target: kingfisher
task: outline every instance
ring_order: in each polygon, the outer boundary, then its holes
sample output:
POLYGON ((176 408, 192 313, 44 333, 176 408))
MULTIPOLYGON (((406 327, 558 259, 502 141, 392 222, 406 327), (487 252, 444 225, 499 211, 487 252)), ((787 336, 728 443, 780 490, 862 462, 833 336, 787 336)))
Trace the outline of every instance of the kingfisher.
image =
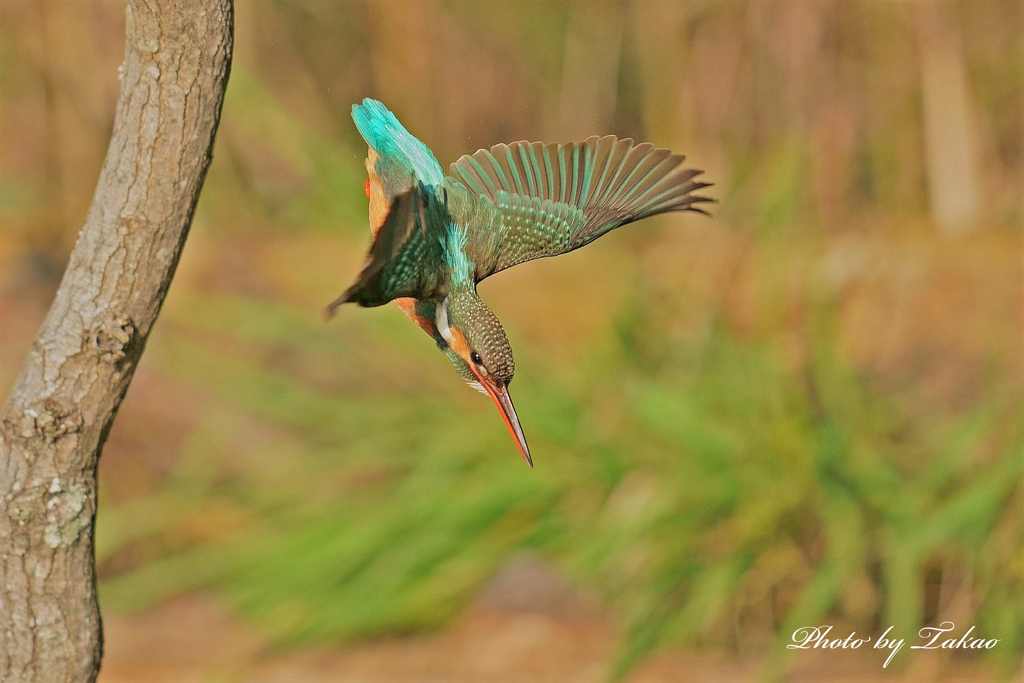
POLYGON ((446 174, 430 149, 413 136, 381 102, 367 98, 351 110, 357 129, 368 145, 366 190, 372 239, 366 261, 354 283, 324 310, 328 320, 344 302, 371 308, 393 302, 435 341, 467 383, 493 398, 522 456, 532 469, 533 460, 508 390, 515 368, 512 351, 501 322, 477 294, 477 284, 491 275, 529 260, 563 254, 578 249, 616 228, 647 217, 673 211, 691 211, 708 215, 701 205, 715 200, 694 192, 711 185, 696 179, 703 171, 683 167, 684 156, 651 145, 613 136, 591 137, 582 142, 551 144, 522 141, 496 145, 459 158, 446 174))

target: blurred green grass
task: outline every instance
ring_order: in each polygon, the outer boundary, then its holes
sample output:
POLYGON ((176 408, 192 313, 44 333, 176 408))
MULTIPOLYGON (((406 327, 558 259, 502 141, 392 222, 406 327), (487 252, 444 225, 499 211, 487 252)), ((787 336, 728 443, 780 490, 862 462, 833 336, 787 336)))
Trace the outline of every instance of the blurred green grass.
POLYGON ((686 347, 667 354, 659 372, 651 373, 628 345, 618 344, 614 359, 579 363, 594 373, 568 384, 526 367, 517 393, 539 460, 536 473, 520 467, 484 400, 468 406, 440 386, 448 368, 405 366, 398 375, 426 388, 416 393, 369 384, 342 391, 317 388, 301 369, 278 370, 261 362, 263 352, 316 358, 315 367, 333 368, 314 382, 344 385, 351 366, 373 368, 373 356, 388 346, 388 331, 367 320, 369 338, 352 347, 342 334, 284 305, 196 293, 175 300, 150 351, 150 363, 211 397, 174 471, 156 495, 105 507, 97 533, 100 563, 139 539, 155 540, 159 549, 137 567, 102 583, 102 599, 107 607, 136 610, 179 591, 214 585, 285 641, 339 639, 437 625, 456 612, 513 550, 527 548, 546 555, 578 580, 598 587, 630 623, 621 662, 624 671, 654 646, 669 643, 729 645, 735 635, 718 632, 722 624, 773 602, 768 621, 784 634, 836 611, 864 624, 892 623, 907 633, 925 618, 926 570, 946 558, 976 577, 978 601, 971 618, 983 631, 1017 648, 1024 634, 1019 566, 1009 557, 1021 551, 992 543, 993 530, 1019 535, 1023 464, 1017 403, 993 395, 954 419, 930 420, 869 389, 833 354, 829 336, 809 341, 817 350, 804 368, 789 371, 769 344, 716 327, 702 350, 697 373, 680 379, 667 368, 694 360, 686 347), (226 465, 224 453, 250 423, 272 424, 281 432, 254 441, 226 465), (589 413, 608 400, 620 414, 616 427, 595 438, 585 432, 589 413), (183 527, 212 517, 230 520, 225 531, 198 540, 183 527))
MULTIPOLYGON (((977 106, 985 202, 971 236, 943 238, 929 212, 913 13, 895 3, 780 3, 774 12, 756 3, 634 4, 620 8, 619 61, 603 82, 575 40, 594 29, 573 3, 513 3, 487 11, 470 2, 335 4, 281 0, 239 4, 238 48, 216 154, 181 268, 103 460, 97 547, 103 609, 140 610, 185 590, 216 590, 283 644, 336 641, 440 626, 468 605, 496 570, 522 549, 546 558, 574 584, 598 593, 623 629, 614 675, 623 675, 658 648, 688 646, 763 657, 766 677, 785 671, 788 635, 799 626, 835 619, 864 634, 893 627, 906 637, 941 614, 1003 642, 992 654, 1010 671, 1024 648, 1024 440, 1021 425, 1021 119, 1016 104, 1024 85, 1019 6, 1006 2, 949 5, 977 106), (625 229, 576 254, 515 269, 481 286, 508 328, 519 364, 512 390, 538 465, 526 471, 490 403, 465 387, 432 343, 394 308, 345 311, 329 326, 318 313, 357 270, 368 242, 361 144, 346 109, 364 95, 381 96, 445 160, 501 140, 612 132, 646 138, 688 153, 717 184, 715 219, 668 217, 625 229), (579 122, 563 106, 563 91, 598 93, 611 82, 611 100, 579 101, 579 122)), ((69 169, 99 165, 111 109, 102 68, 74 89, 85 32, 74 3, 50 8, 49 53, 14 40, 0 41, 0 238, 0 263, 24 263, 69 246, 93 180, 69 169), (55 92, 36 117, 28 94, 41 73, 55 92)), ((36 14, 11 6, 0 31, 32 33, 36 14)), ((96 39, 96 61, 117 62, 96 39)))

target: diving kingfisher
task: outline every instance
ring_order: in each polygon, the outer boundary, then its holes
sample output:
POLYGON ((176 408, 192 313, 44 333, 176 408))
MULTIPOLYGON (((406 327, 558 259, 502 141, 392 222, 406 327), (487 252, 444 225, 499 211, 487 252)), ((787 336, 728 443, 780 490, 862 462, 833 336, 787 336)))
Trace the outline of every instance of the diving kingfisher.
POLYGON ((366 191, 373 240, 364 267, 355 282, 325 309, 328 319, 342 303, 352 302, 368 308, 395 301, 402 311, 432 337, 467 382, 493 399, 527 464, 534 467, 528 445, 508 392, 514 371, 513 353, 500 321, 477 294, 477 284, 490 275, 530 260, 570 252, 627 223, 670 211, 692 211, 707 214, 700 205, 713 199, 693 193, 711 184, 694 180, 702 171, 683 168, 684 155, 614 136, 592 137, 580 143, 550 144, 523 141, 496 145, 459 158, 445 173, 429 147, 408 132, 383 103, 368 98, 351 110, 355 125, 368 145, 366 191))

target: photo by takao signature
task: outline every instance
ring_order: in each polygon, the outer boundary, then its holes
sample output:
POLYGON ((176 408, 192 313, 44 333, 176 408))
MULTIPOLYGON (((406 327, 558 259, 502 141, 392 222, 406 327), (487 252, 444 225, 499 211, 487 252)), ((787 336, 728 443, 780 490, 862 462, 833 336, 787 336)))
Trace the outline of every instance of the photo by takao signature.
MULTIPOLYGON (((917 632, 922 644, 911 645, 909 649, 921 649, 925 650, 938 649, 993 649, 1000 639, 987 639, 973 635, 976 627, 972 626, 958 638, 952 633, 956 627, 952 621, 944 621, 939 626, 922 628, 917 632)), ((873 637, 856 637, 856 632, 852 632, 844 638, 837 637, 832 640, 828 637, 833 628, 830 624, 811 627, 802 627, 794 631, 792 637, 793 643, 787 645, 787 649, 856 649, 873 642, 873 637)), ((905 645, 905 639, 890 637, 891 626, 871 644, 872 649, 889 650, 889 654, 883 664, 883 668, 888 666, 895 655, 905 645)))

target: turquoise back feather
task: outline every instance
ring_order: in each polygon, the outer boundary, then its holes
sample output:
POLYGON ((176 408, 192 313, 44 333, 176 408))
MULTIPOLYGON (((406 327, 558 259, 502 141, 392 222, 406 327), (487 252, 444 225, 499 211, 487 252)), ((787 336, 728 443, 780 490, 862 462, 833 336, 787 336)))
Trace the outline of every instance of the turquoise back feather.
POLYGON ((408 132, 391 111, 378 101, 366 97, 361 105, 353 105, 352 116, 358 130, 369 146, 388 164, 393 164, 413 175, 422 183, 435 186, 440 185, 444 177, 443 169, 429 148, 422 142, 408 132))

